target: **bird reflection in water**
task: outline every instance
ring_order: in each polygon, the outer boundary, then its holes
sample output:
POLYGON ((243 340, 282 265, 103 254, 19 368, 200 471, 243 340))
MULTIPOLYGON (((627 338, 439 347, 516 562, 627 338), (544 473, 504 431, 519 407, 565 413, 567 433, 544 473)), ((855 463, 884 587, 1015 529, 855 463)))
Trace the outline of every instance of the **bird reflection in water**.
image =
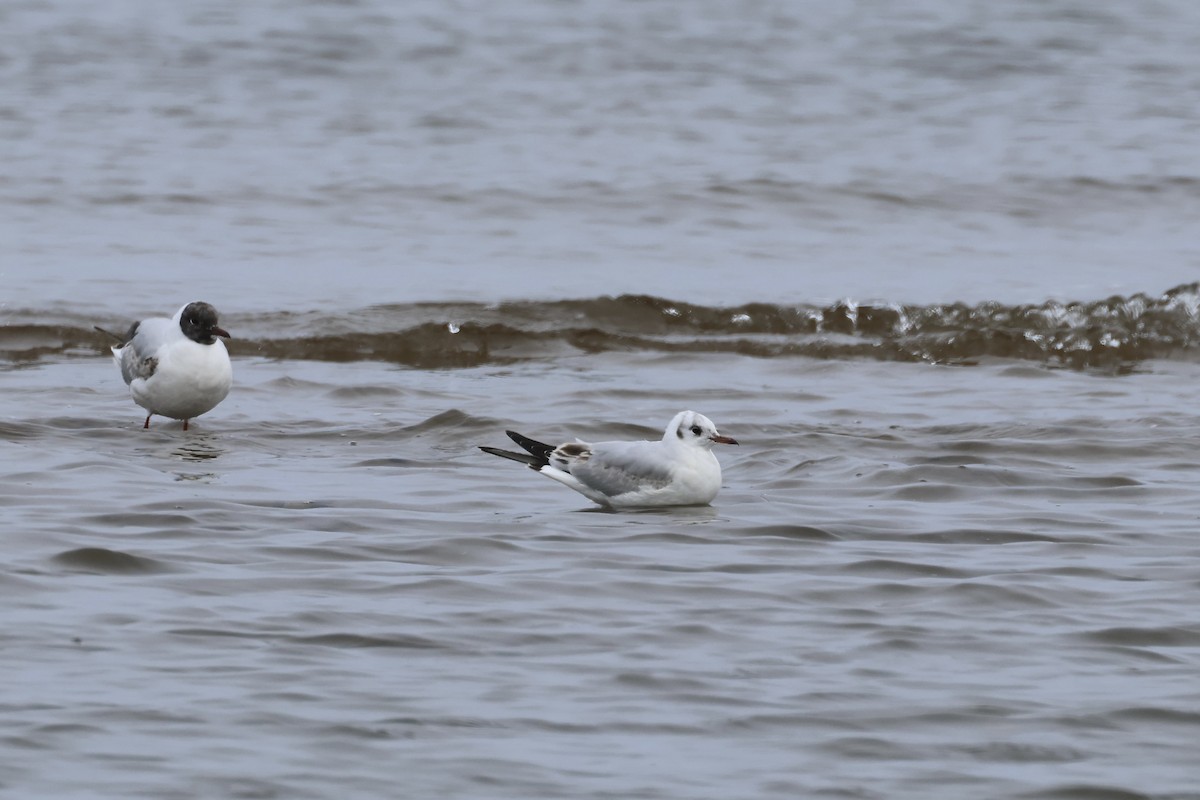
MULTIPOLYGON (((172 455, 177 457, 184 462, 196 464, 213 461, 225 453, 224 449, 218 445, 216 438, 210 435, 202 435, 189 438, 187 442, 172 451, 172 455)), ((216 473, 176 472, 176 481, 206 481, 217 478, 216 473)))

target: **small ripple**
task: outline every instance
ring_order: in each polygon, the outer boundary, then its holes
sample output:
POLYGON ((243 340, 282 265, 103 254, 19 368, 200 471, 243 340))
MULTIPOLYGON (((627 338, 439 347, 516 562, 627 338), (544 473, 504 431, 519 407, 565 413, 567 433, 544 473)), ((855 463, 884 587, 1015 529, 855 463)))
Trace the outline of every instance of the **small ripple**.
POLYGON ((897 500, 906 500, 922 502, 944 502, 962 499, 973 495, 961 487, 943 484, 923 483, 918 483, 892 490, 888 496, 897 500))
MULTIPOLYGON (((617 539, 613 541, 628 542, 648 542, 681 545, 725 544, 724 542, 707 537, 674 532, 662 532, 660 533, 636 534, 617 539)), ((554 540, 549 537, 533 537, 539 539, 554 540)))
POLYGON ((989 460, 979 457, 956 453, 947 455, 916 458, 911 462, 918 465, 941 466, 961 466, 988 465, 991 463, 989 460))
POLYGON ((344 547, 339 548, 308 546, 265 546, 260 549, 264 553, 280 559, 319 562, 323 563, 369 561, 374 561, 378 558, 371 554, 355 552, 344 547))
POLYGON ((161 561, 103 548, 88 547, 65 551, 50 558, 55 563, 70 569, 97 574, 147 574, 169 572, 174 569, 161 561))
POLYGON ((1021 608, 1037 607, 1042 608, 1058 607, 1059 604, 1045 598, 1033 591, 1019 590, 1015 588, 980 582, 965 582, 942 588, 940 592, 951 599, 952 603, 956 606, 960 603, 988 608, 1008 607, 1021 608))
POLYGON ((493 720, 487 720, 479 718, 451 717, 433 717, 429 718, 409 717, 396 717, 381 719, 380 724, 385 724, 416 727, 442 727, 454 729, 497 729, 506 727, 503 723, 493 720))
POLYGON ((856 575, 888 576, 897 578, 912 577, 939 578, 971 578, 980 574, 941 566, 884 559, 871 559, 847 564, 837 570, 841 573, 856 575))
POLYGON ((1155 651, 1136 647, 1116 646, 1110 646, 1103 649, 1105 653, 1143 661, 1153 662, 1161 664, 1184 664, 1186 660, 1155 651))
POLYGON ((745 731, 782 730, 791 733, 799 729, 829 728, 834 730, 857 731, 863 726, 846 719, 815 716, 807 713, 776 712, 774 713, 752 714, 730 719, 719 725, 720 728, 736 731, 745 731))
POLYGON ((1035 542, 1061 542, 1062 538, 1044 534, 1039 534, 1021 530, 972 529, 955 529, 952 530, 911 535, 904 538, 916 542, 958 544, 993 545, 1035 542))
POLYGON ((348 465, 352 467, 385 467, 419 469, 432 469, 445 468, 447 463, 440 461, 423 460, 400 457, 382 457, 364 460, 348 465))
POLYGON ((803 525, 778 524, 772 525, 751 526, 743 529, 740 535, 748 537, 781 538, 808 541, 837 541, 844 538, 836 534, 819 528, 803 525))
POLYGON ((393 733, 384 728, 370 728, 353 725, 335 725, 327 727, 325 732, 338 736, 346 735, 355 738, 370 740, 382 740, 395 738, 393 733))
POLYGON ((39 734, 55 735, 64 734, 78 735, 83 734, 97 734, 103 732, 103 728, 92 725, 80 723, 52 723, 36 727, 33 732, 39 734))
POLYGON ((795 568, 793 564, 733 563, 698 566, 686 566, 670 563, 655 563, 637 567, 635 569, 651 571, 674 573, 713 573, 736 574, 765 574, 795 572, 795 568))
POLYGON ((1063 479, 1062 483, 1067 486, 1078 486, 1103 489, 1135 487, 1144 485, 1140 481, 1122 476, 1091 476, 1089 477, 1079 477, 1063 479))
POLYGON ((253 777, 219 778, 213 781, 219 796, 249 800, 265 800, 269 798, 289 798, 312 797, 319 796, 293 785, 288 785, 253 777))
POLYGON ((6 748, 10 748, 22 750, 45 750, 50 749, 53 745, 45 742, 37 741, 29 737, 12 735, 0 736, 0 744, 6 748))
POLYGON ((641 672, 622 672, 613 676, 611 680, 618 684, 643 689, 652 689, 673 692, 683 689, 700 690, 709 686, 708 682, 677 675, 664 676, 641 672))
POLYGON ((390 648, 413 649, 445 649, 445 645, 428 638, 408 635, 400 635, 385 637, 346 633, 332 633, 310 636, 279 637, 284 640, 296 643, 341 648, 390 648))
POLYGON ((247 639, 346 649, 385 648, 405 649, 444 650, 450 649, 449 645, 424 637, 402 634, 387 636, 373 636, 341 632, 305 636, 248 631, 239 631, 204 628, 177 628, 166 631, 170 634, 189 637, 247 639))
POLYGON ((93 514, 83 518, 98 527, 120 529, 127 529, 131 527, 179 528, 185 528, 196 525, 197 519, 191 515, 175 513, 165 513, 130 511, 121 512, 93 514))
POLYGON ((962 746, 960 750, 982 761, 988 762, 1041 763, 1066 763, 1085 760, 1090 757, 1087 753, 1068 747, 1043 746, 1008 742, 993 742, 988 744, 962 746))
POLYGON ((1110 712, 1108 716, 1118 720, 1132 722, 1150 722, 1191 726, 1200 725, 1200 711, 1185 711, 1169 708, 1145 707, 1131 707, 1110 712))
POLYGON ((1028 800, 1155 800, 1151 796, 1119 787, 1103 786, 1091 784, 1067 784, 1051 788, 1021 794, 1016 796, 1028 800))
POLYGON ((839 757, 844 758, 874 760, 915 760, 926 758, 928 754, 923 748, 907 747, 894 742, 876 737, 854 736, 839 738, 821 745, 821 749, 826 750, 839 757))
POLYGON ((375 398, 401 395, 404 392, 395 386, 373 386, 359 385, 357 386, 341 386, 330 389, 326 392, 326 396, 336 399, 375 398))
POLYGON ((1166 627, 1113 627, 1077 634, 1082 639, 1103 644, 1124 645, 1138 647, 1200 647, 1200 628, 1187 626, 1168 626, 1166 627))
POLYGON ((391 551, 390 558, 408 563, 427 565, 449 566, 484 565, 498 563, 507 563, 513 553, 523 552, 524 548, 511 542, 494 538, 472 537, 458 537, 435 543, 405 548, 399 550, 391 551))
POLYGON ((451 409, 434 415, 421 422, 403 428, 404 432, 413 434, 431 431, 444 431, 457 428, 467 428, 471 430, 488 431, 494 424, 489 418, 476 417, 457 409, 451 409))

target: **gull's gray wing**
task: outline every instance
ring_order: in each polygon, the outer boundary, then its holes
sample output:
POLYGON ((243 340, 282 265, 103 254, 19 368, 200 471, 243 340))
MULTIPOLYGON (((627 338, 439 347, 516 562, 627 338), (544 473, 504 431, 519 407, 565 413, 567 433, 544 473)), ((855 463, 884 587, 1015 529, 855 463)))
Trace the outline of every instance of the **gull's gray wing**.
POLYGON ((662 456, 660 442, 606 442, 593 445, 574 443, 560 446, 556 451, 551 463, 574 477, 588 487, 608 497, 616 497, 627 493, 664 488, 672 483, 673 475, 670 465, 662 456))
POLYGON ((173 323, 166 318, 152 318, 132 325, 126 339, 125 344, 118 348, 114 348, 114 354, 118 354, 122 377, 127 385, 136 379, 148 379, 154 374, 158 366, 158 351, 166 342, 173 323))

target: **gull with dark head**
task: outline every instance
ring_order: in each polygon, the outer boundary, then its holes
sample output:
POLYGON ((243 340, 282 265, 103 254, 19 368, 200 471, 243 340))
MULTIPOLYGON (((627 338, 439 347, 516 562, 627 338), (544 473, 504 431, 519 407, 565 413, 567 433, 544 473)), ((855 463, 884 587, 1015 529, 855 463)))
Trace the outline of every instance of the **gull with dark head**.
POLYGON ((117 339, 119 344, 112 347, 113 358, 130 390, 133 400, 148 412, 144 427, 148 429, 151 416, 156 415, 182 420, 186 432, 189 420, 214 409, 229 393, 232 383, 232 370, 227 350, 218 337, 230 338, 230 334, 218 325, 218 314, 211 304, 196 301, 183 306, 172 318, 154 317, 134 323, 123 338, 100 328, 96 329, 117 339))
POLYGON ((682 411, 673 418, 659 441, 613 441, 590 444, 579 440, 555 446, 539 442, 512 431, 506 431, 507 435, 527 452, 521 453, 489 447, 480 447, 485 452, 519 462, 573 489, 600 505, 617 508, 705 505, 714 499, 721 486, 721 468, 712 450, 714 444, 739 444, 735 439, 719 434, 714 424, 704 415, 691 411, 682 411))

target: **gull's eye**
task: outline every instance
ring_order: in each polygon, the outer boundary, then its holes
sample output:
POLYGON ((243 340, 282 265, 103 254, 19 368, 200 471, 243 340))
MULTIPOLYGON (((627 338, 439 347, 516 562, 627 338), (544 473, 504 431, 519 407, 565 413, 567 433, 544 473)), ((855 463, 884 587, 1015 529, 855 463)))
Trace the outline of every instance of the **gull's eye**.
POLYGON ((693 425, 690 430, 694 435, 699 436, 702 434, 702 429, 697 425, 693 425))

